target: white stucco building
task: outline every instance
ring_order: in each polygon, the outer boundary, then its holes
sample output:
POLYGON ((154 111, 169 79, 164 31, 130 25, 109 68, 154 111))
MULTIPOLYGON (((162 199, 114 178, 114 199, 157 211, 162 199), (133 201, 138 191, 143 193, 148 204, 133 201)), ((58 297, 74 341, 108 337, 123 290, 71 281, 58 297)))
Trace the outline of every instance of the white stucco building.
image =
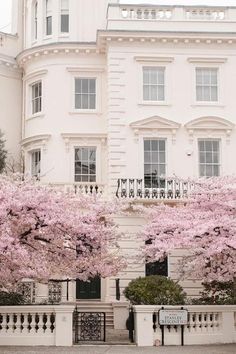
MULTIPOLYGON (((0 128, 5 134, 9 156, 18 162, 22 154, 25 162, 25 171, 33 175, 40 175, 42 182, 55 184, 85 191, 102 192, 106 198, 117 195, 132 200, 132 196, 157 203, 162 199, 172 203, 183 196, 188 187, 188 183, 166 182, 165 177, 175 175, 182 178, 234 174, 236 170, 236 161, 233 156, 236 150, 236 105, 235 101, 236 83, 236 7, 221 7, 124 5, 115 0, 13 0, 13 35, 0 33, 0 128)), ((134 215, 116 218, 124 234, 122 246, 129 260, 129 268, 118 276, 121 293, 130 280, 145 275, 145 265, 136 264, 133 257, 138 246, 136 234, 145 221, 134 215)), ((116 281, 112 278, 84 287, 78 283, 70 283, 69 300, 90 298, 110 303, 116 300, 116 281)), ((179 250, 168 258, 168 275, 176 279, 175 264, 181 254, 179 250)), ((183 285, 190 296, 198 295, 199 282, 185 281, 183 285)), ((44 286, 43 290, 45 295, 48 290, 44 286)), ((66 296, 65 288, 61 296, 66 296)))

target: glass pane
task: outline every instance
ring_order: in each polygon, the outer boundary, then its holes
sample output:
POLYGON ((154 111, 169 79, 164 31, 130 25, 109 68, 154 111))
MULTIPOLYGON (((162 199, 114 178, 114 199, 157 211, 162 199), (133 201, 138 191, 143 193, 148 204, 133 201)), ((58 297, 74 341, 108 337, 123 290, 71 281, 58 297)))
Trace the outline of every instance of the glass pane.
POLYGON ((212 144, 213 151, 219 151, 219 141, 213 141, 212 144))
POLYGON ((164 151, 165 153, 165 140, 159 140, 159 151, 164 151))
POLYGON ((75 109, 81 109, 82 107, 82 95, 80 94, 76 94, 75 97, 75 109))
POLYGON ((90 153, 89 157, 91 162, 95 162, 96 160, 96 150, 94 149, 90 149, 90 153))
POLYGON ((152 162, 154 163, 158 163, 159 161, 159 155, 158 151, 154 151, 153 153, 152 151, 152 162))
POLYGON ((81 162, 75 162, 75 174, 81 174, 82 173, 81 162))
POLYGON ((200 151, 205 151, 205 142, 204 141, 200 141, 198 142, 199 148, 200 151))
POLYGON ((88 148, 83 148, 81 149, 82 151, 82 161, 88 161, 89 155, 88 156, 89 152, 88 154, 88 148))
POLYGON ((164 96, 164 86, 158 86, 158 100, 160 101, 164 101, 165 97, 164 96))
POLYGON ((96 96, 93 94, 92 93, 89 97, 89 109, 95 109, 96 107, 96 96))
POLYGON ((155 176, 159 175, 159 171, 158 166, 157 164, 153 164, 152 166, 151 164, 151 172, 153 176, 155 176))
POLYGON ((145 176, 144 178, 145 188, 151 188, 151 177, 149 177, 145 176))
POLYGON ((82 93, 81 86, 82 88, 82 80, 78 78, 76 78, 75 81, 75 93, 82 93))
POLYGON ((218 165, 214 165, 213 168, 214 177, 215 176, 220 176, 220 167, 218 165))
POLYGON ((212 153, 210 152, 206 152, 206 163, 212 163, 212 153))
POLYGON ((82 174, 85 174, 83 175, 88 174, 88 164, 86 164, 83 160, 82 167, 82 174))
POLYGON ((81 182, 81 175, 75 175, 75 182, 81 182))
POLYGON ((82 109, 88 109, 89 108, 88 103, 88 94, 82 94, 82 109))
POLYGON ((200 165, 200 176, 202 177, 206 176, 205 169, 205 165, 200 165))
POLYGON ((211 97, 210 96, 210 87, 208 86, 204 86, 203 88, 202 86, 203 96, 203 100, 206 101, 210 101, 211 97))
POLYGON ((144 150, 146 151, 150 151, 151 149, 151 141, 149 140, 144 140, 144 150))
POLYGON ((91 163, 89 165, 89 173, 92 174, 96 174, 96 165, 91 163))
POLYGON ((157 69, 153 69, 151 70, 150 71, 150 84, 157 84, 158 82, 158 71, 157 69))
POLYGON ((149 71, 145 68, 143 68, 143 84, 148 84, 149 82, 149 71))
POLYGON ((203 101, 203 97, 202 86, 197 86, 196 89, 196 100, 199 101, 203 101))
POLYGON ((88 93, 89 92, 89 88, 88 90, 89 86, 89 80, 87 79, 82 79, 82 93, 88 93))
POLYGON ((150 175, 151 173, 151 165, 149 164, 145 164, 144 167, 144 171, 145 175, 150 175))
POLYGON ((218 90, 216 86, 212 86, 214 87, 211 87, 211 101, 218 101, 218 90))
POLYGON ((90 176, 90 182, 96 182, 96 175, 92 176, 90 176))
POLYGON ((157 93, 158 87, 153 85, 151 87, 150 85, 150 90, 151 98, 150 96, 151 101, 157 101, 158 99, 157 93))
POLYGON ((62 14, 61 17, 61 32, 64 33, 68 33, 69 31, 69 15, 67 14, 62 14))
POLYGON ((211 83, 211 72, 207 70, 204 70, 203 75, 203 84, 208 85, 211 83))
POLYGON ((206 165, 206 176, 209 177, 213 176, 213 169, 212 165, 206 165))
POLYGON ((205 163, 206 162, 205 158, 205 154, 206 153, 200 152, 200 163, 205 163))
POLYGON ((76 149, 75 150, 75 160, 77 160, 81 161, 82 153, 80 148, 76 149))
POLYGON ((149 152, 145 152, 144 155, 144 162, 147 163, 151 162, 151 153, 149 152))
POLYGON ((158 151, 159 150, 158 147, 158 140, 152 140, 151 143, 151 147, 152 151, 158 151))
POLYGON ((209 152, 210 151, 212 151, 212 141, 205 141, 205 150, 209 152))
POLYGON ((211 84, 216 85, 217 85, 217 69, 212 69, 211 74, 211 84))
POLYGON ((165 163, 165 152, 160 152, 159 155, 159 162, 161 163, 165 163))
POLYGON ((46 19, 46 35, 51 35, 52 33, 52 16, 48 16, 46 19))
POLYGON ((143 100, 150 100, 149 95, 149 86, 143 86, 143 100))
POLYGON ((164 68, 159 68, 158 73, 158 83, 160 86, 160 84, 164 85, 164 68))
POLYGON ((90 79, 89 82, 89 92, 92 93, 96 93, 96 80, 94 79, 90 79))
POLYGON ((89 176, 87 175, 85 176, 81 176, 81 181, 84 182, 88 182, 89 180, 89 176))
POLYGON ((163 165, 159 165, 159 175, 161 176, 165 176, 166 174, 166 168, 165 164, 161 164, 163 165))
POLYGON ((201 85, 202 83, 202 71, 200 69, 196 69, 196 83, 197 85, 201 85))
POLYGON ((219 163, 219 153, 217 152, 213 152, 213 163, 219 163))

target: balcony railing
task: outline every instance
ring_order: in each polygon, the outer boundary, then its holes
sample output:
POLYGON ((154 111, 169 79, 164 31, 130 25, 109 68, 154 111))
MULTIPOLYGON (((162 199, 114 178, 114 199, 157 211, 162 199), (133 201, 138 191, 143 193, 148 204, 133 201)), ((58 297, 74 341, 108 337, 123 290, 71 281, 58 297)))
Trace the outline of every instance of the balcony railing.
POLYGON ((143 179, 119 179, 118 182, 116 195, 118 198, 141 199, 148 199, 171 200, 175 200, 184 199, 188 198, 190 191, 193 190, 194 186, 193 182, 186 180, 186 181, 175 178, 159 178, 160 187, 154 187, 150 188, 145 185, 143 179))
POLYGON ((159 7, 136 7, 128 6, 126 7, 120 7, 121 13, 121 18, 126 19, 133 20, 131 19, 138 20, 167 20, 171 19, 172 15, 172 10, 168 8, 159 7))
POLYGON ((97 183, 93 182, 76 182, 71 184, 65 183, 56 183, 50 184, 50 186, 56 189, 69 193, 81 194, 90 195, 103 195, 105 190, 105 188, 104 184, 97 183))

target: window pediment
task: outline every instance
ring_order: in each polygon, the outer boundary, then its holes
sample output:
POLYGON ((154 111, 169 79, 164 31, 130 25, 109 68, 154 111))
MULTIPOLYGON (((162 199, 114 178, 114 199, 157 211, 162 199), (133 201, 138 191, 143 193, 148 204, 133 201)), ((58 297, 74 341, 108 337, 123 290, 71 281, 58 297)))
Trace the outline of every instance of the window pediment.
POLYGON ((203 117, 195 119, 185 124, 185 127, 188 131, 189 135, 191 139, 191 141, 193 137, 195 132, 199 131, 203 131, 208 133, 217 132, 224 132, 226 135, 228 140, 229 140, 231 133, 235 126, 233 123, 223 118, 212 116, 205 116, 207 117, 203 117))
POLYGON ((131 123, 130 126, 130 127, 136 131, 153 130, 176 130, 180 128, 180 124, 162 117, 156 116, 152 116, 154 117, 151 117, 136 121, 131 123))

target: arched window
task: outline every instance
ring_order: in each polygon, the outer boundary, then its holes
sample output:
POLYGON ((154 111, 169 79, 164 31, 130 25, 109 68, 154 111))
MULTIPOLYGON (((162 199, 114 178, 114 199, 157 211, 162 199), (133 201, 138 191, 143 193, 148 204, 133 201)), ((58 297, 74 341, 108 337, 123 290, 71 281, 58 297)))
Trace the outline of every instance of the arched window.
POLYGON ((69 0, 61 0, 61 8, 60 23, 61 33, 68 33, 69 31, 69 0))
POLYGON ((34 6, 33 12, 34 20, 33 19, 34 27, 34 31, 33 35, 35 40, 37 39, 38 35, 38 1, 35 1, 34 6))
POLYGON ((46 27, 46 34, 47 36, 52 35, 52 0, 46 0, 46 19, 45 23, 46 27))

